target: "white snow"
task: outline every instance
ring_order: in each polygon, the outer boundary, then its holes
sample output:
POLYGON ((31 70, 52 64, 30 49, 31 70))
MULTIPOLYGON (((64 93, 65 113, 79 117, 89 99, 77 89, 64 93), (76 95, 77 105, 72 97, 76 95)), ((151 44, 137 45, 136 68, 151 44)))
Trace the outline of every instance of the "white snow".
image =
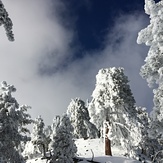
MULTIPOLYGON (((92 151, 94 155, 93 161, 96 161, 100 163, 140 163, 139 161, 124 157, 123 154, 123 149, 118 148, 120 149, 114 148, 112 150, 113 156, 105 156, 104 153, 104 144, 102 139, 90 139, 86 140, 82 139, 77 139, 75 142, 77 146, 78 150, 77 153, 77 157, 79 157, 83 159, 83 161, 78 162, 81 163, 88 163, 87 159, 88 160, 91 160, 92 158, 92 151)), ((41 158, 37 158, 39 159, 28 160, 27 163, 46 163, 46 160, 41 160, 41 158)))
POLYGON ((139 161, 133 160, 122 156, 123 154, 123 149, 119 149, 115 148, 112 149, 113 156, 105 156, 104 152, 104 146, 103 139, 90 139, 86 140, 82 139, 78 139, 75 141, 78 148, 77 156, 82 157, 86 159, 79 163, 85 163, 89 162, 85 160, 90 160, 92 159, 92 151, 94 155, 94 156, 93 160, 102 163, 140 163, 139 161))
MULTIPOLYGON (((100 156, 102 157, 98 157, 93 161, 96 161, 102 163, 141 163, 139 161, 128 159, 124 157, 119 157, 121 156, 117 157, 119 156, 114 157, 104 156, 100 156)), ((84 161, 79 162, 81 163, 88 163, 88 161, 84 160, 84 161)))

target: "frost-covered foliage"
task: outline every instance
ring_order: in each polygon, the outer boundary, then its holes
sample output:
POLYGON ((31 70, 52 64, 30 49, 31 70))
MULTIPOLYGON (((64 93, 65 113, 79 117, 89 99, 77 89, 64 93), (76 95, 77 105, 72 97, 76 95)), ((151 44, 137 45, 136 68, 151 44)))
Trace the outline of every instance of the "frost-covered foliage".
POLYGON ((146 156, 146 153, 150 154, 149 150, 148 149, 149 148, 152 146, 149 147, 149 141, 148 141, 149 139, 147 131, 149 127, 149 118, 148 114, 146 110, 146 108, 140 107, 136 107, 137 112, 137 116, 141 122, 142 125, 140 127, 142 135, 142 139, 139 145, 140 145, 142 150, 142 154, 145 154, 146 156), (148 152, 146 151, 148 150, 148 152))
POLYGON ((1 0, 0 1, 0 25, 3 25, 5 29, 6 33, 7 36, 9 41, 14 41, 14 36, 12 30, 13 23, 12 22, 8 15, 8 13, 4 7, 4 6, 1 0))
POLYGON ((73 129, 73 128, 70 121, 69 117, 66 115, 64 115, 61 119, 59 124, 53 137, 51 145, 52 154, 52 158, 50 162, 53 163, 57 163, 55 162, 62 163, 73 163, 73 159, 77 150, 76 146, 74 142, 72 133, 73 129))
POLYGON ((51 141, 51 135, 53 131, 52 130, 51 126, 46 126, 48 127, 45 127, 44 131, 45 139, 44 141, 45 145, 45 151, 49 151, 49 145, 51 141))
POLYGON ((40 117, 42 116, 37 116, 39 117, 35 119, 32 132, 31 135, 31 141, 27 142, 25 148, 25 150, 23 152, 23 156, 29 158, 36 158, 36 157, 41 155, 45 156, 45 154, 48 144, 46 144, 46 135, 44 133, 44 126, 45 126, 42 118, 40 117))
POLYGON ((141 30, 138 34, 137 43, 140 44, 144 43, 148 46, 150 46, 150 48, 148 54, 148 55, 145 60, 146 64, 142 66, 141 71, 140 73, 142 77, 146 79, 149 85, 152 86, 152 84, 157 83, 157 84, 162 80, 163 68, 163 54, 162 56, 163 50, 163 38, 162 40, 163 34, 163 1, 161 1, 157 3, 156 4, 154 0, 145 0, 145 11, 150 17, 150 23, 145 29, 141 30))
POLYGON ((146 64, 142 66, 141 71, 140 73, 142 77, 146 79, 150 87, 151 86, 155 84, 155 86, 158 85, 158 88, 153 91, 154 93, 154 107, 152 112, 151 113, 151 121, 150 125, 149 134, 152 138, 156 138, 159 141, 163 141, 163 109, 162 105, 163 87, 163 2, 162 0, 156 4, 154 0, 145 0, 145 11, 150 17, 150 24, 144 29, 139 32, 137 40, 138 43, 144 43, 148 46, 150 46, 149 50, 148 55, 145 60, 146 64))
POLYGON ((83 139, 92 138, 97 138, 98 136, 98 131, 95 125, 90 122, 90 118, 88 110, 85 105, 85 102, 78 98, 74 99, 73 98, 68 107, 67 114, 70 116, 70 120, 72 125, 74 129, 73 133, 75 138, 85 138, 83 139))
POLYGON ((162 163, 163 161, 163 150, 161 150, 157 152, 156 153, 153 158, 152 163, 162 163))
POLYGON ((152 159, 152 158, 155 153, 155 149, 159 150, 160 149, 160 145, 158 144, 157 140, 150 137, 149 138, 149 134, 148 132, 150 128, 150 120, 147 110, 146 112, 146 108, 142 107, 138 107, 136 108, 138 112, 137 116, 139 119, 142 125, 140 127, 142 135, 142 139, 140 143, 139 144, 140 148, 138 149, 141 149, 141 152, 139 152, 140 157, 144 155, 151 159, 152 159))
POLYGON ((51 138, 52 141, 53 139, 53 135, 57 134, 56 133, 56 131, 60 124, 60 116, 58 115, 54 117, 53 122, 51 126, 51 130, 52 130, 50 138, 51 138))
POLYGON ((35 119, 35 124, 34 124, 32 133, 31 138, 32 143, 38 147, 38 149, 42 154, 43 152, 43 147, 44 149, 43 144, 45 147, 45 140, 44 127, 45 125, 42 118, 40 117, 42 116, 37 116, 39 117, 35 119))
POLYGON ((21 142, 22 141, 26 141, 27 137, 22 135, 29 131, 24 127, 24 126, 31 123, 32 121, 29 114, 25 113, 29 107, 25 105, 20 107, 19 106, 18 102, 16 100, 11 94, 16 91, 15 87, 12 85, 8 85, 4 80, 1 84, 0 91, 0 157, 5 159, 8 163, 20 163, 24 162, 22 157, 19 153, 19 146, 21 142))
POLYGON ((93 123, 97 126, 99 130, 103 127, 103 123, 105 120, 109 122, 109 134, 108 136, 111 141, 112 139, 112 145, 121 146, 126 150, 130 150, 133 146, 137 146, 141 140, 141 138, 140 123, 137 122, 137 111, 135 107, 135 101, 129 86, 127 76, 124 75, 123 68, 118 68, 112 67, 114 68, 103 69, 99 70, 99 71, 96 77, 96 86, 94 91, 93 92, 92 96, 93 98, 89 105, 89 110, 91 119, 93 123))
POLYGON ((154 105, 153 109, 150 115, 151 116, 151 120, 149 133, 152 138, 157 138, 158 141, 163 141, 163 84, 160 84, 158 88, 153 91, 154 93, 154 100, 153 98, 154 105))

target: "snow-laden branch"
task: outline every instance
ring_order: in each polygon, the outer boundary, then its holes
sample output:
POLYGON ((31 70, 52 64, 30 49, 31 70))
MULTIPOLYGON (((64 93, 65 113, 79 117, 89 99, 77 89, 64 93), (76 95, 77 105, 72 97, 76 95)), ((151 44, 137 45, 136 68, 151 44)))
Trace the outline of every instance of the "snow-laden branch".
POLYGON ((4 6, 1 0, 0 1, 0 25, 3 25, 5 29, 6 33, 7 36, 9 41, 14 41, 14 35, 12 31, 12 28, 13 24, 11 19, 9 18, 8 13, 4 7, 4 6))
POLYGON ((131 132, 132 131, 123 124, 116 122, 113 123, 120 126, 121 126, 127 130, 127 131, 131 132))

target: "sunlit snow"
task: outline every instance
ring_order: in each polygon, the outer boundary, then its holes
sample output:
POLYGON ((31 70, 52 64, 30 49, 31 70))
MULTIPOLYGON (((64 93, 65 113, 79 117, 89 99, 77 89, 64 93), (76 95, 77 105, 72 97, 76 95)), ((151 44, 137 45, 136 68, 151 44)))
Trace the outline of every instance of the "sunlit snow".
MULTIPOLYGON (((76 141, 77 149, 78 147, 77 157, 82 158, 80 159, 84 159, 78 163, 88 163, 88 161, 92 160, 92 153, 94 156, 93 161, 95 161, 101 163, 140 163, 139 161, 124 157, 123 154, 123 149, 119 149, 115 148, 112 149, 113 155, 114 156, 105 156, 104 153, 104 146, 103 139, 90 139, 86 140, 82 139, 77 139, 76 141)), ((47 160, 41 160, 41 158, 36 158, 38 159, 28 160, 27 163, 37 163, 35 162, 42 163, 46 163, 47 160)))

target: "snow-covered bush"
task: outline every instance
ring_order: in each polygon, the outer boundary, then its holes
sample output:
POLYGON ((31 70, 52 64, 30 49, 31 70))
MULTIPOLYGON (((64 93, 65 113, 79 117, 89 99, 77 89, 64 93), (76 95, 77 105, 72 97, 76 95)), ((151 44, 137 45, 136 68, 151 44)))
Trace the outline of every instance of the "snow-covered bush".
POLYGON ((75 138, 85 138, 83 139, 92 138, 97 138, 98 136, 98 131, 95 125, 90 122, 90 118, 88 110, 85 105, 85 102, 78 98, 74 99, 73 98, 68 107, 67 114, 69 115, 71 123, 74 129, 73 132, 75 138))
POLYGON ((55 162, 62 163, 73 163, 73 159, 75 156, 75 154, 77 151, 76 145, 75 145, 72 133, 73 129, 73 128, 70 121, 69 117, 67 115, 63 115, 63 117, 61 117, 60 122, 56 130, 55 135, 53 132, 53 137, 51 145, 50 145, 52 153, 52 158, 50 162, 53 163, 57 163, 55 162))
POLYGON ((12 85, 8 85, 5 81, 1 83, 0 92, 0 157, 2 157, 9 163, 21 163, 23 162, 23 158, 19 153, 19 146, 21 142, 22 141, 26 141, 27 137, 22 134, 24 133, 28 132, 28 129, 24 127, 26 125, 31 123, 32 121, 29 114, 25 113, 29 107, 25 105, 20 107, 19 106, 18 102, 16 100, 11 94, 16 91, 15 87, 12 85))

